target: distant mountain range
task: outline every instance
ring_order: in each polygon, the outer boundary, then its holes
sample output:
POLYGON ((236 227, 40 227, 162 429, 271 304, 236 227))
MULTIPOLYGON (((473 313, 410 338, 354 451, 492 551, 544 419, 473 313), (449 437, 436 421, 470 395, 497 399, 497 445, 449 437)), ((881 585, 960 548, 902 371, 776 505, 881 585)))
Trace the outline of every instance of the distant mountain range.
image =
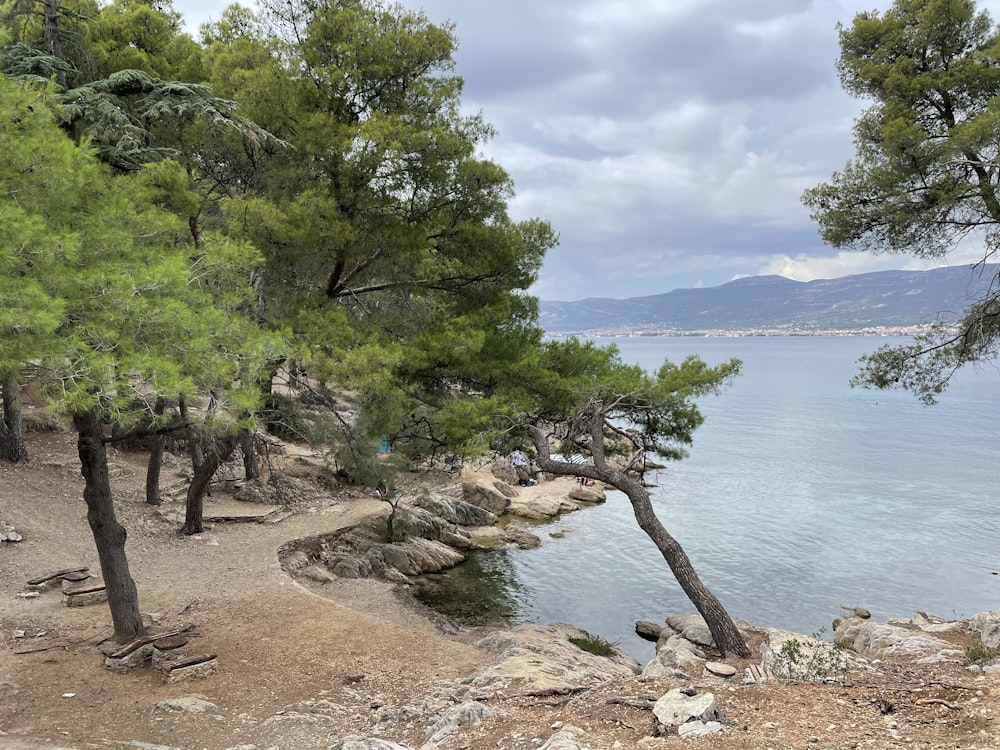
POLYGON ((925 271, 884 271, 802 283, 775 275, 743 278, 712 288, 680 289, 657 295, 622 299, 594 298, 571 302, 540 301, 540 323, 547 333, 588 333, 732 331, 782 331, 817 332, 829 330, 851 331, 874 328, 905 328, 940 321, 956 321, 968 305, 988 287, 1000 265, 980 267, 954 266, 925 271))

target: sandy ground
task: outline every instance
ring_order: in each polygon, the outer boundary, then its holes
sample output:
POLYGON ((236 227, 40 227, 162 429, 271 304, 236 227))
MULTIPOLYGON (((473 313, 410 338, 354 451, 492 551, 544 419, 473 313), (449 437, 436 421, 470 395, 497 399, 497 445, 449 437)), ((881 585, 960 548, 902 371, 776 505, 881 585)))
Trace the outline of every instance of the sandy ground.
MULTIPOLYGON (((426 726, 376 727, 379 717, 445 685, 453 685, 496 657, 474 647, 480 634, 443 624, 388 584, 376 581, 340 581, 320 587, 322 596, 296 583, 278 566, 277 549, 286 541, 351 525, 386 509, 362 491, 344 490, 302 507, 278 524, 222 523, 196 537, 183 537, 143 501, 144 454, 114 454, 112 469, 120 519, 129 531, 128 552, 147 626, 155 633, 190 626, 192 652, 218 654, 219 671, 203 680, 166 684, 152 668, 121 674, 105 670, 98 644, 112 633, 106 604, 69 609, 56 589, 32 599, 21 598, 27 579, 62 568, 87 565, 100 572, 87 522, 73 436, 68 433, 30 434, 31 465, 0 464, 0 521, 13 525, 25 540, 0 545, 0 748, 232 748, 326 748, 349 733, 381 736, 418 748, 426 738, 426 726), (156 702, 195 693, 215 704, 201 715, 155 709, 156 702)), ((624 678, 567 696, 525 697, 510 689, 485 700, 499 714, 440 745, 445 750, 481 748, 537 748, 563 723, 585 728, 591 750, 642 747, 766 748, 997 748, 997 678, 972 675, 959 664, 929 667, 886 663, 880 671, 830 684, 733 686, 718 695, 728 726, 722 734, 698 740, 648 739, 652 718, 647 704, 672 685, 624 678)))

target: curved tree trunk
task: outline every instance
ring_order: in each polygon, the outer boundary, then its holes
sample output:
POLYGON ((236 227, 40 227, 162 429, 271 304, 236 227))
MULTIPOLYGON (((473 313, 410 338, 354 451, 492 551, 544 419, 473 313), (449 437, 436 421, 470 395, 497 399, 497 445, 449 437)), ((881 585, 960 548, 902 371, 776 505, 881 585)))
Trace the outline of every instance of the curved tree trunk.
POLYGON ((597 415, 591 434, 591 452, 595 461, 594 465, 553 461, 550 457, 547 436, 536 427, 530 429, 538 454, 537 463, 542 470, 558 475, 591 478, 603 482, 621 491, 629 497, 637 523, 658 548, 685 594, 705 620, 717 647, 725 655, 731 653, 744 657, 750 656, 750 649, 730 616, 714 594, 702 583, 680 543, 670 535, 655 514, 647 491, 641 482, 608 465, 604 458, 603 435, 603 415, 597 415))
POLYGON ((238 436, 238 441, 242 452, 244 468, 245 479, 252 480, 260 478, 260 471, 256 452, 254 434, 252 430, 244 428, 239 431, 238 436))
POLYGON ((744 638, 721 603, 702 582, 695 571, 687 555, 678 541, 669 534, 656 515, 651 504, 648 491, 637 482, 631 480, 628 487, 617 487, 629 497, 638 526, 645 532, 658 548, 682 589, 704 619, 712 635, 716 645, 724 655, 731 653, 744 657, 750 656, 750 650, 744 638))
POLYGON ((187 492, 186 501, 185 521, 180 533, 189 535, 203 532, 203 517, 204 499, 211 481, 218 468, 231 456, 237 444, 237 436, 230 435, 214 439, 201 437, 199 441, 204 440, 205 446, 199 446, 199 452, 203 457, 201 463, 195 466, 192 480, 187 492))
POLYGON ((15 373, 11 373, 3 377, 2 384, 2 397, 3 413, 0 425, 0 451, 5 459, 14 463, 23 464, 28 462, 29 456, 25 440, 21 416, 20 393, 20 384, 15 373))
POLYGON ((131 576, 125 551, 126 531, 117 521, 111 491, 101 418, 95 411, 89 412, 74 414, 73 421, 78 434, 78 452, 85 481, 84 498, 88 509, 87 518, 95 540, 114 628, 114 639, 119 643, 125 643, 146 635, 139 606, 136 586, 131 576))
MULTIPOLYGON (((162 499, 160 494, 159 481, 163 457, 165 438, 164 433, 158 432, 153 435, 146 475, 145 492, 147 504, 156 506, 161 505, 162 499)), ((163 415, 165 408, 165 400, 162 396, 157 398, 154 408, 154 414, 158 417, 163 415)))

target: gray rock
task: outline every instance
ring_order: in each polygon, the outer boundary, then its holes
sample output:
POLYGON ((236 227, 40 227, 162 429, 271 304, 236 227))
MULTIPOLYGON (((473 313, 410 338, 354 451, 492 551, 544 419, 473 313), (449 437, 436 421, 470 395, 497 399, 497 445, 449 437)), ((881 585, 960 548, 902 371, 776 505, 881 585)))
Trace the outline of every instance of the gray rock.
POLYGON ((498 516, 504 513, 510 505, 510 499, 494 488, 474 483, 462 483, 462 500, 470 504, 490 512, 498 516))
POLYGON ((578 487, 571 490, 567 495, 572 499, 577 501, 598 504, 606 502, 606 496, 604 490, 597 490, 584 487, 578 487))
POLYGON ((501 481, 510 485, 517 484, 518 480, 517 474, 509 459, 498 457, 491 464, 490 470, 494 477, 501 481))
POLYGON ((519 526, 509 525, 503 531, 503 536, 507 542, 512 543, 520 549, 534 549, 541 546, 541 539, 536 535, 519 526))
POLYGON ((692 675, 699 674, 705 662, 705 654, 693 643, 680 635, 672 634, 664 641, 658 642, 657 653, 653 660, 647 664, 642 673, 643 677, 653 679, 667 678, 675 675, 678 671, 692 675))
POLYGON ((879 623, 857 618, 851 618, 843 621, 834 633, 834 641, 867 658, 882 658, 888 656, 920 657, 950 649, 952 645, 946 641, 921 632, 886 623, 879 623))
POLYGON ((709 629, 702 616, 697 614, 680 614, 668 617, 666 621, 667 625, 689 641, 704 647, 714 647, 714 640, 709 629))
POLYGON ((705 665, 705 670, 711 674, 721 677, 727 678, 735 676, 737 672, 736 668, 728 664, 717 662, 707 662, 705 665))
POLYGON ((982 642, 986 647, 995 649, 1000 647, 1000 610, 996 610, 977 614, 970 620, 969 626, 973 631, 978 633, 982 642))
POLYGON ((524 624, 491 633, 475 643, 476 647, 499 654, 496 661, 471 677, 471 684, 476 685, 501 679, 516 685, 524 695, 565 694, 582 685, 593 685, 615 677, 629 677, 639 672, 639 665, 631 656, 616 648, 607 656, 599 656, 583 651, 568 639, 586 637, 587 633, 570 625, 558 623, 548 625, 524 624))
POLYGON ((655 704, 653 708, 653 713, 657 723, 659 734, 665 734, 678 727, 690 721, 710 722, 721 721, 721 716, 717 703, 713 694, 707 692, 688 695, 680 689, 672 689, 663 695, 655 704))
POLYGON ((197 694, 192 694, 185 696, 165 700, 157 702, 153 706, 154 709, 172 712, 184 712, 194 714, 200 714, 206 711, 217 707, 214 703, 210 702, 206 696, 197 694))
POLYGON ((723 726, 720 722, 712 721, 706 723, 698 720, 694 720, 680 725, 677 729, 679 737, 689 737, 702 736, 717 733, 723 730, 723 726))
POLYGON ((663 630, 662 627, 651 622, 645 621, 636 621, 635 626, 635 631, 638 636, 646 640, 655 642, 658 641, 663 630))
POLYGON ((359 735, 347 735, 334 745, 328 746, 328 750, 411 750, 411 748, 390 741, 377 738, 369 738, 359 735))
POLYGON ((462 730, 479 724, 483 718, 497 714, 498 712, 489 708, 477 701, 466 701, 448 709, 434 724, 431 728, 431 734, 420 750, 430 750, 435 747, 446 738, 462 730))
POLYGON ((493 486, 506 497, 513 498, 519 494, 517 489, 512 484, 505 481, 497 480, 493 482, 493 486))
POLYGON ((555 734, 550 737, 538 750, 582 750, 586 747, 585 738, 585 733, 582 729, 568 725, 563 727, 555 734))

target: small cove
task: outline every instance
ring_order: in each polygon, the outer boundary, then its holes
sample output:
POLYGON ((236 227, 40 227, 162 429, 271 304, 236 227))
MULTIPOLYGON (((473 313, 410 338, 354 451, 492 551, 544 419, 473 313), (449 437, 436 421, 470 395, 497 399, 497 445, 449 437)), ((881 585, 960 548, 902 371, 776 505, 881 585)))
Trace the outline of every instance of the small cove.
MULTIPOLYGON (((893 340, 870 337, 642 338, 615 340, 626 360, 654 368, 666 355, 675 361, 696 352, 712 365, 734 356, 744 360, 744 374, 723 395, 700 402, 707 421, 696 434, 690 457, 652 476, 656 513, 687 550, 699 574, 735 617, 809 633, 828 627, 843 605, 867 607, 878 618, 909 615, 918 608, 952 619, 1000 607, 999 520, 994 498, 1000 471, 992 434, 1000 418, 997 370, 962 373, 936 407, 924 407, 909 393, 856 391, 847 385, 860 355, 893 340)), ((669 614, 692 610, 654 546, 635 525, 626 497, 611 491, 606 504, 567 514, 532 530, 544 540, 540 549, 491 551, 480 565, 511 587, 502 607, 513 622, 567 622, 616 641, 642 662, 652 657, 652 645, 638 639, 632 629, 636 619, 660 622, 669 614)), ((471 590, 459 595, 471 612, 487 607, 470 602, 471 590)))

